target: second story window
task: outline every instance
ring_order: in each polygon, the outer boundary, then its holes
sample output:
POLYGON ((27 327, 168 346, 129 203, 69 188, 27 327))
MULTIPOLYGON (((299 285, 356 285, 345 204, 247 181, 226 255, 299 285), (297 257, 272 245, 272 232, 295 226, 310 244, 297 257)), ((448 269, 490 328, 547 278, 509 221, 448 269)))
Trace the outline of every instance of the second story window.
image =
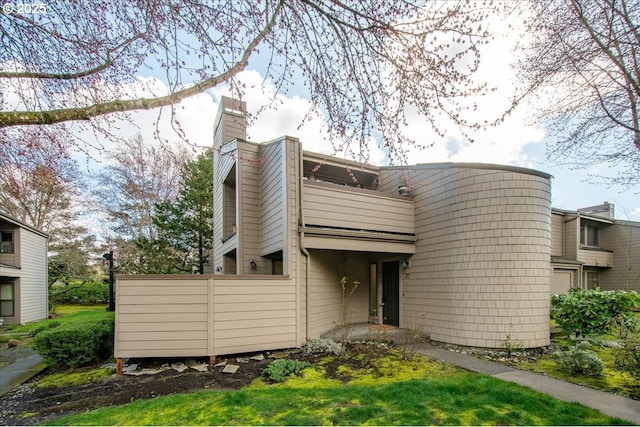
POLYGON ((0 253, 5 254, 14 254, 14 247, 13 232, 4 232, 4 231, 0 233, 0 253))
POLYGON ((580 228, 580 245, 588 246, 593 247, 600 247, 600 228, 596 226, 589 224, 582 224, 580 228))

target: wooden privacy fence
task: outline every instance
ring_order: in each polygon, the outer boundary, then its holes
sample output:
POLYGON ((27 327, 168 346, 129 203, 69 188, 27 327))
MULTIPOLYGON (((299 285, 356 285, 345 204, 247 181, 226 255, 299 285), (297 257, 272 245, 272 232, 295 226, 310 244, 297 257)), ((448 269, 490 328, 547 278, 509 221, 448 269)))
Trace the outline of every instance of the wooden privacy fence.
POLYGON ((214 357, 218 355, 289 348, 299 346, 297 330, 297 289, 294 281, 284 276, 161 275, 144 276, 117 276, 116 281, 116 309, 114 354, 120 367, 123 358, 140 357, 214 357))

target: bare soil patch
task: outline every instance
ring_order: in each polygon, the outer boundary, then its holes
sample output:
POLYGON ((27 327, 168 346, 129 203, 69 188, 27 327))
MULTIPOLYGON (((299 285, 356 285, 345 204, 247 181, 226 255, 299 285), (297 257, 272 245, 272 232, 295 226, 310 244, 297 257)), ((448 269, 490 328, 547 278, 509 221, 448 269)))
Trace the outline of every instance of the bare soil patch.
MULTIPOLYGON (((113 375, 85 385, 66 387, 42 388, 37 387, 38 380, 47 372, 42 373, 27 383, 17 387, 0 398, 0 425, 38 425, 62 416, 108 406, 118 406, 139 399, 148 399, 160 396, 204 390, 236 390, 248 385, 262 374, 263 369, 275 359, 267 357, 263 360, 247 360, 249 355, 235 355, 227 358, 221 358, 216 362, 227 361, 240 367, 234 374, 223 373, 224 366, 210 366, 207 372, 199 372, 190 368, 181 373, 174 370, 168 370, 152 375, 131 376, 127 375, 113 375), (238 362, 236 358, 241 358, 243 362, 238 362)), ((140 368, 155 369, 173 361, 153 359, 129 361, 141 364, 140 368)), ((292 352, 287 357, 315 362, 317 357, 292 352)))

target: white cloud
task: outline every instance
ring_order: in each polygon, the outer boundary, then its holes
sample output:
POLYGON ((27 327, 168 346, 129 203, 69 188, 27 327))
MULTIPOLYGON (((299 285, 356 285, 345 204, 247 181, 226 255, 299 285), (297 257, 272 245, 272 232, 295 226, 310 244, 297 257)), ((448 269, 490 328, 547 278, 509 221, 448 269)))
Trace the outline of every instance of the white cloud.
MULTIPOLYGON (((266 81, 257 71, 242 71, 237 77, 238 82, 248 88, 243 98, 247 105, 248 112, 251 118, 247 131, 248 139, 255 142, 265 142, 286 135, 299 138, 305 150, 331 155, 341 156, 351 158, 350 153, 336 152, 336 148, 325 138, 327 134, 327 127, 324 118, 314 110, 310 100, 297 96, 289 97, 282 94, 275 95, 276 89, 270 81, 266 81)), ((376 146, 375 141, 370 142, 370 162, 376 164, 382 162, 386 154, 376 146)), ((222 95, 231 96, 231 91, 225 87, 217 87, 209 92, 218 100, 222 95)))
MULTIPOLYGON (((416 115, 410 116, 406 134, 421 144, 429 145, 433 143, 433 147, 423 150, 410 150, 409 158, 418 163, 429 162, 476 162, 506 164, 529 167, 534 163, 524 150, 528 145, 542 142, 545 136, 544 128, 530 122, 535 104, 524 104, 516 108, 501 124, 480 130, 467 131, 469 139, 464 136, 462 130, 450 121, 448 131, 444 137, 437 136, 427 123, 416 115)), ((514 37, 514 29, 511 22, 492 15, 483 27, 489 28, 494 35, 494 39, 480 47, 481 60, 479 68, 473 79, 478 83, 487 83, 488 88, 493 89, 483 96, 471 98, 463 101, 463 106, 468 107, 465 117, 469 123, 491 122, 498 118, 509 108, 517 81, 515 73, 510 64, 514 62, 517 43, 521 41, 520 37, 514 37)))

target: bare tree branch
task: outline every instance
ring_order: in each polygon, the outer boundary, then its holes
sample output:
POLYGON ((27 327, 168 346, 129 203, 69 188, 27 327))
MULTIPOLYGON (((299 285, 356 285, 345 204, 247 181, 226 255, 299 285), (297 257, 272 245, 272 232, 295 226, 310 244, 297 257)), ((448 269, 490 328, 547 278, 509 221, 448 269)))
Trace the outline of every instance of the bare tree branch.
POLYGON ((479 46, 491 37, 486 19, 502 12, 505 5, 462 1, 384 0, 287 0, 260 2, 245 0, 218 2, 151 0, 89 0, 82 2, 52 2, 45 16, 20 17, 0 14, 0 93, 0 133, 15 132, 32 125, 59 130, 62 124, 76 122, 112 139, 112 115, 171 106, 172 126, 181 138, 187 134, 177 121, 173 109, 178 102, 224 84, 230 86, 234 96, 242 97, 246 91, 237 76, 251 64, 279 91, 272 97, 306 84, 313 106, 308 114, 321 113, 327 122, 326 140, 366 160, 366 149, 375 139, 398 160, 410 145, 429 145, 432 141, 413 141, 402 134, 407 112, 420 115, 441 135, 447 131, 439 117, 448 117, 460 128, 470 130, 502 120, 504 112, 496 111, 496 119, 477 124, 465 116, 464 98, 485 95, 490 89, 474 80, 480 59, 479 46), (168 92, 152 93, 152 88, 139 88, 147 71, 169 88, 168 92))
MULTIPOLYGON (((194 85, 161 97, 124 100, 116 100, 84 107, 70 108, 45 111, 0 111, 0 128, 10 126, 52 124, 65 121, 78 120, 88 120, 93 117, 115 112, 121 112, 142 109, 146 110, 174 104, 186 98, 203 92, 228 80, 246 68, 250 57, 257 47, 272 29, 276 18, 283 6, 283 2, 279 2, 270 20, 262 31, 247 45, 241 58, 227 70, 223 73, 204 80, 194 85)), ((129 40, 129 43, 141 37, 138 35, 129 40)), ((36 72, 31 78, 40 78, 36 72)), ((49 73, 45 78, 52 78, 49 73)))
POLYGON ((16 78, 39 79, 69 80, 76 79, 99 73, 104 70, 113 65, 113 54, 123 50, 137 40, 144 37, 144 34, 137 34, 132 37, 124 41, 112 49, 107 49, 104 62, 92 68, 80 72, 72 73, 60 73, 30 72, 26 71, 20 72, 7 72, 9 71, 0 72, 0 78, 16 78))
POLYGON ((551 133, 557 140, 551 151, 552 158, 576 168, 605 163, 621 167, 622 171, 618 177, 602 178, 612 183, 623 183, 628 186, 640 182, 640 76, 640 2, 636 0, 547 0, 522 3, 532 16, 528 21, 528 31, 532 36, 531 42, 523 46, 524 58, 517 64, 522 81, 520 92, 523 99, 544 90, 555 94, 539 111, 539 119, 549 122, 551 133))

